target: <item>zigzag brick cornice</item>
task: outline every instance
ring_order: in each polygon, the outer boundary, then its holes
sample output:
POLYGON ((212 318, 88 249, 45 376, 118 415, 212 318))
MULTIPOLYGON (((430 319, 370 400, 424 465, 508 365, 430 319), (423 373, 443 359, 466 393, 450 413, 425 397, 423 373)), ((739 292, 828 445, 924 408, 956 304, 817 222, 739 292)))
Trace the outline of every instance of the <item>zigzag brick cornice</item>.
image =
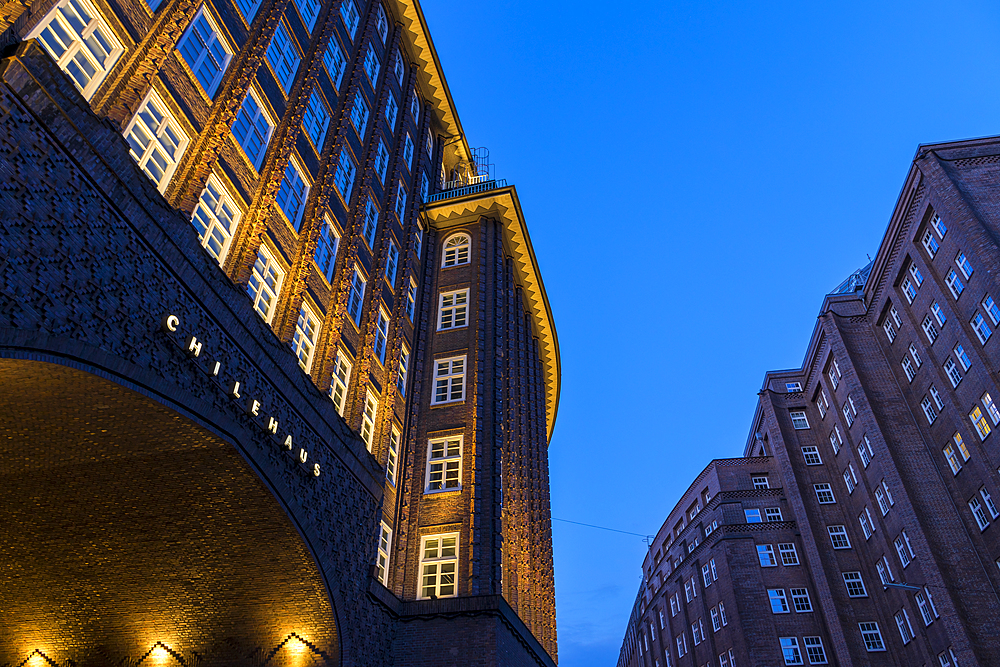
POLYGON ((512 185, 484 193, 444 200, 427 205, 424 210, 427 219, 438 228, 449 227, 483 215, 497 215, 503 221, 506 241, 515 262, 518 282, 523 290, 539 342, 539 346, 545 377, 547 440, 551 439, 558 407, 561 377, 560 356, 556 331, 549 303, 516 192, 512 185))

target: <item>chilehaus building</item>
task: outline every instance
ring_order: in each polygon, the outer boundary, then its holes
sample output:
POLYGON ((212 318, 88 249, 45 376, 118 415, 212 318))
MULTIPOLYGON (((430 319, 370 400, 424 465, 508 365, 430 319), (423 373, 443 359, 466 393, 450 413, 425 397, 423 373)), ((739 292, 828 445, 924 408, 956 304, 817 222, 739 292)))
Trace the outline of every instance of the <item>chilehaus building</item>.
POLYGON ((966 667, 1000 665, 1000 405, 1000 178, 1000 137, 919 147, 875 259, 825 297, 801 369, 766 373, 742 458, 713 460, 695 479, 663 523, 642 565, 644 578, 627 627, 618 667, 752 667, 797 665, 966 667))
MULTIPOLYGON (((554 323, 516 190, 493 176, 485 150, 470 149, 417 0, 0 0, 0 427, 0 665, 554 666, 557 656, 547 453, 559 398, 559 352, 554 323)), ((942 257, 963 233, 959 228, 943 240, 942 257)), ((964 476, 978 475, 976 450, 964 476)))

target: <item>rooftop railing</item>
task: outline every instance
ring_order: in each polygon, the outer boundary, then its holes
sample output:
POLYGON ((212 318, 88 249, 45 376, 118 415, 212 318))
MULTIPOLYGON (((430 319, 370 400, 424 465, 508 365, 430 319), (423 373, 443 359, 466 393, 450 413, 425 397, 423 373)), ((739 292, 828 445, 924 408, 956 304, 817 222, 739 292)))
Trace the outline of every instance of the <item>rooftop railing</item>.
MULTIPOLYGON (((495 189, 508 186, 505 179, 494 179, 481 181, 477 183, 449 189, 430 195, 426 202, 428 204, 447 199, 485 192, 495 189)), ((445 184, 450 185, 451 183, 445 184)))

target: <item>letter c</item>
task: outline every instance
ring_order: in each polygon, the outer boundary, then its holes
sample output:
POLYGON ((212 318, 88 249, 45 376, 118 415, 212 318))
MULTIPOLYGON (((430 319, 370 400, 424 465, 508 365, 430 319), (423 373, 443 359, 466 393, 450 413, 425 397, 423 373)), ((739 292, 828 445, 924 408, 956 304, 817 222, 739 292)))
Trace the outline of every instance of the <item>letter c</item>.
POLYGON ((180 322, 177 316, 168 313, 164 315, 161 321, 161 327, 166 332, 175 332, 180 322))

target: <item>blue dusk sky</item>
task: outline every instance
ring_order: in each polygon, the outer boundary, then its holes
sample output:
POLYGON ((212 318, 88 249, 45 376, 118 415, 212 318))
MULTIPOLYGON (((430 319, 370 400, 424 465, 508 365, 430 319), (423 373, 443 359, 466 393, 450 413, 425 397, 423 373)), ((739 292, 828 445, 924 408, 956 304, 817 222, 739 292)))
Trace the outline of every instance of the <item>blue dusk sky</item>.
MULTIPOLYGON (((555 318, 562 355, 562 399, 549 454, 553 517, 653 535, 689 483, 713 458, 741 456, 765 371, 800 367, 824 295, 875 254, 918 144, 1000 134, 1000 5, 994 2, 716 2, 705 0, 617 3, 423 0, 422 4, 470 145, 488 147, 498 175, 517 186, 555 318)), ((615 664, 645 556, 643 538, 553 521, 560 666, 611 667, 615 664)))

